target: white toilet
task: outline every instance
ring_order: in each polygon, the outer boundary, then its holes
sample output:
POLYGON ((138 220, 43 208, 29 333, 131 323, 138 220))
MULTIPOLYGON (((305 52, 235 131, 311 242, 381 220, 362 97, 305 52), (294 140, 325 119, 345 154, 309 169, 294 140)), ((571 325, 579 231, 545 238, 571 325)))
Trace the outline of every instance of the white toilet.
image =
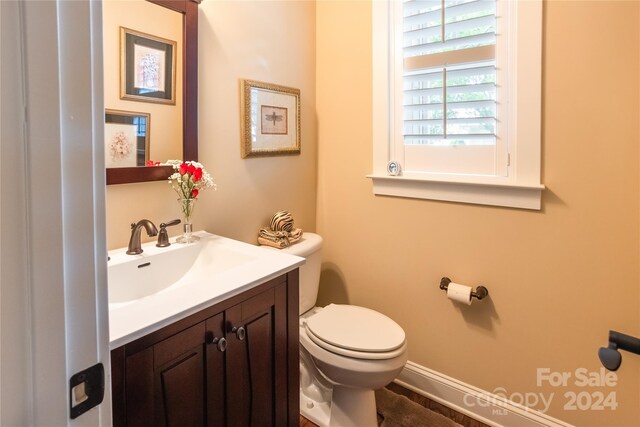
POLYGON ((300 384, 300 402, 302 415, 322 427, 376 427, 377 423, 374 390, 382 387, 391 382, 401 371, 407 360, 407 345, 403 329, 395 322, 386 316, 373 310, 357 306, 331 304, 323 308, 315 307, 320 275, 322 239, 319 235, 305 232, 300 242, 281 251, 306 258, 306 263, 300 269, 300 384))

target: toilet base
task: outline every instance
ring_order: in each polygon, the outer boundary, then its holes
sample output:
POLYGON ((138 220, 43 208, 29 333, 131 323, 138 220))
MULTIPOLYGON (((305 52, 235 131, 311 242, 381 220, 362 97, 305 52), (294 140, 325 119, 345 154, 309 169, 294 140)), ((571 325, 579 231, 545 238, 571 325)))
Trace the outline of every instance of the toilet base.
POLYGON ((373 390, 365 389, 360 389, 338 386, 334 386, 333 390, 331 407, 331 413, 329 427, 377 427, 377 421, 375 395, 373 390))
POLYGON ((331 407, 330 402, 318 402, 311 399, 306 396, 301 391, 300 396, 300 414, 310 421, 321 427, 328 427, 329 425, 331 407))
POLYGON ((344 387, 335 385, 333 389, 331 403, 327 402, 317 402, 300 393, 300 411, 303 416, 321 427, 377 427, 377 420, 375 395, 373 390, 344 387))

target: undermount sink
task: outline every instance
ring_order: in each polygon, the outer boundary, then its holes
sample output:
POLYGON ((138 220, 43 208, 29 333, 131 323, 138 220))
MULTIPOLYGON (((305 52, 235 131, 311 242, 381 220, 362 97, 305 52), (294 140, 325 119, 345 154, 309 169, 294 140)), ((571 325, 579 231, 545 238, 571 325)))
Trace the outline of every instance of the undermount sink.
POLYGON ((258 257, 249 244, 247 249, 241 245, 234 245, 235 241, 204 233, 202 239, 196 243, 186 244, 173 244, 166 248, 158 248, 152 243, 143 245, 144 252, 139 255, 127 255, 122 249, 109 252, 111 259, 108 264, 109 304, 123 303, 161 293, 165 291, 186 285, 210 282, 215 275, 251 261, 258 257))

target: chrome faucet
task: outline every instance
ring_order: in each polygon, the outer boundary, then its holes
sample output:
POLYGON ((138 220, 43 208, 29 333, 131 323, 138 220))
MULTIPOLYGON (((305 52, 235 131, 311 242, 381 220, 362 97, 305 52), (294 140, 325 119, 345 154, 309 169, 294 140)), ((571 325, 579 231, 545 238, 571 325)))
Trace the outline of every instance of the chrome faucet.
POLYGON ((150 220, 146 219, 142 219, 136 223, 131 223, 131 229, 132 231, 128 247, 127 254, 134 255, 142 253, 140 233, 141 233, 141 228, 144 227, 149 237, 157 236, 158 231, 155 225, 150 220))

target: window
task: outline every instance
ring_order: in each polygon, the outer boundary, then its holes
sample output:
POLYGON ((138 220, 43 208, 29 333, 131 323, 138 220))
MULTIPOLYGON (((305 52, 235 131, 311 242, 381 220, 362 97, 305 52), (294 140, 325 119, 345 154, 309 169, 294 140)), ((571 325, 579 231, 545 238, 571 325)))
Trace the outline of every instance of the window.
POLYGON ((394 0, 373 2, 374 108, 374 172, 372 176, 375 194, 380 194, 539 209, 542 186, 540 182, 540 123, 541 1, 465 0, 394 0), (402 168, 401 176, 389 176, 386 165, 392 160, 398 162, 402 168))

